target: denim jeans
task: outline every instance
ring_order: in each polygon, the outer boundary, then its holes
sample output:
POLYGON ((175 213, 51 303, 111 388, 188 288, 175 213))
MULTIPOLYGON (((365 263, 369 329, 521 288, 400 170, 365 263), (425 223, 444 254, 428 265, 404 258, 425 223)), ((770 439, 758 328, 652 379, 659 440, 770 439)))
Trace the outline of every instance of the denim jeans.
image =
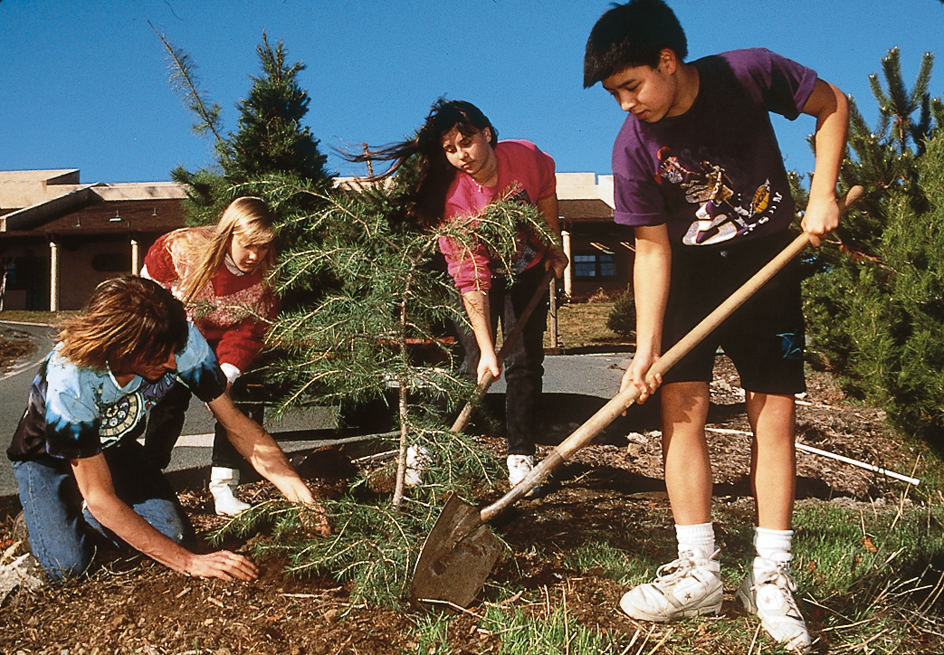
MULTIPOLYGON (((544 355, 543 340, 549 307, 549 296, 545 287, 543 297, 534 310, 521 334, 504 361, 503 372, 506 383, 506 454, 534 455, 535 451, 534 440, 537 428, 537 408, 543 389, 544 355)), ((496 334, 499 317, 502 324, 502 333, 506 339, 514 327, 518 318, 538 289, 545 271, 541 263, 518 275, 513 285, 507 285, 505 278, 493 276, 489 297, 492 334, 496 334)), ((459 337, 466 354, 460 371, 474 381, 480 354, 474 336, 459 326, 459 337)))
MULTIPOLYGON (((118 546, 123 544, 116 535, 102 526, 85 508, 69 463, 46 457, 38 460, 12 462, 12 466, 18 485, 19 497, 24 511, 31 549, 49 577, 54 580, 81 575, 90 567, 97 545, 104 540, 118 546)), ((191 545, 195 542, 194 531, 173 490, 153 460, 137 442, 133 441, 105 449, 105 457, 111 473, 116 495, 157 530, 177 543, 191 545)))

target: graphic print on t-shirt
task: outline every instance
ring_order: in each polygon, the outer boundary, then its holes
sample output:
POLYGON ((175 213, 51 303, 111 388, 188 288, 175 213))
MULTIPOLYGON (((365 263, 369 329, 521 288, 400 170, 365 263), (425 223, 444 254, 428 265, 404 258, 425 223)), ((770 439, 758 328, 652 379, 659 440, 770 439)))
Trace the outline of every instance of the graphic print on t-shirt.
POLYGON ((99 434, 101 439, 102 447, 106 448, 120 441, 123 436, 141 420, 143 403, 139 390, 121 397, 115 403, 102 407, 99 434))
MULTIPOLYGON (((514 262, 514 272, 516 275, 521 273, 527 269, 538 254, 538 250, 530 240, 528 231, 519 229, 517 236, 517 250, 514 262)), ((508 202, 515 202, 526 205, 533 205, 529 196, 526 190, 522 189, 517 193, 507 198, 508 202)))
POLYGON ((682 240, 683 244, 691 246, 718 244, 751 232, 768 221, 777 209, 782 199, 781 193, 772 191, 769 180, 754 190, 749 201, 744 202, 741 192, 732 183, 723 167, 714 165, 708 160, 689 163, 693 158, 673 155, 668 147, 662 147, 658 153, 659 159, 658 180, 660 184, 664 181, 678 185, 682 190, 688 203, 698 205, 695 215, 682 240))

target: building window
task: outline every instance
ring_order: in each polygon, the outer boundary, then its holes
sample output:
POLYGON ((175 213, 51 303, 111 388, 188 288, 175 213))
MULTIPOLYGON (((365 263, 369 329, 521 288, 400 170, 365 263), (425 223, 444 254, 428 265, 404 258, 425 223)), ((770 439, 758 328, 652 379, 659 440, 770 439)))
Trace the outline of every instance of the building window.
POLYGON ((616 272, 613 254, 597 253, 595 254, 575 254, 573 264, 575 277, 580 278, 598 279, 599 278, 611 278, 616 276, 616 272))

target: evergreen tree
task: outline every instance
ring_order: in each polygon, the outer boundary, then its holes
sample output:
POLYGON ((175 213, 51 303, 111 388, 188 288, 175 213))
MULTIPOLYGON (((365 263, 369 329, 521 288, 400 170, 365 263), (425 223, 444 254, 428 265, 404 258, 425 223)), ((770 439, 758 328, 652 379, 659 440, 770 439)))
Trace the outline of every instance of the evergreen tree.
POLYGON ((867 189, 866 198, 842 219, 840 227, 817 253, 815 273, 806 284, 805 301, 813 362, 836 373, 850 394, 882 405, 897 428, 940 445, 944 436, 944 380, 938 379, 944 363, 944 262, 940 261, 944 240, 939 226, 944 217, 939 188, 944 174, 944 104, 928 92, 934 55, 925 54, 913 89, 909 92, 902 80, 898 49, 892 49, 882 61, 886 89, 875 74, 869 79, 881 114, 875 129, 869 127, 853 102, 851 116, 849 145, 852 155, 845 164, 841 176, 844 187, 859 183, 867 189))
POLYGON ((446 235, 472 248, 475 241, 483 243, 503 260, 505 270, 514 270, 511 262, 518 245, 518 227, 524 224, 547 240, 552 238, 535 207, 506 202, 492 204, 474 221, 474 236, 467 222, 453 221, 434 232, 410 229, 408 221, 396 219, 404 211, 401 191, 394 185, 339 191, 320 198, 325 205, 313 214, 302 212, 286 220, 284 228, 296 231, 297 239, 282 258, 278 272, 282 293, 292 293, 307 287, 312 279, 329 278, 335 281, 315 302, 306 303, 282 314, 270 332, 271 341, 281 344, 286 354, 272 370, 283 391, 283 407, 340 402, 359 403, 385 398, 387 390, 396 390, 396 420, 400 433, 400 464, 394 503, 402 496, 402 463, 410 434, 422 444, 423 435, 442 433, 450 423, 436 408, 448 410, 468 394, 469 384, 457 376, 452 346, 443 339, 446 325, 466 319, 459 305, 451 299, 452 286, 440 268, 431 265, 438 252, 438 239, 446 235), (418 343, 432 348, 423 361, 416 358, 418 343))
POLYGON ((285 176, 303 184, 312 183, 322 191, 330 188, 332 176, 325 169, 326 157, 319 152, 319 142, 302 122, 308 111, 310 98, 298 83, 298 76, 306 67, 301 61, 289 66, 286 60, 287 53, 281 40, 273 49, 265 32, 261 43, 257 48, 263 74, 253 78, 248 97, 237 104, 239 130, 222 137, 219 106, 209 101, 196 76, 196 66, 185 52, 176 48, 162 35, 157 33, 168 53, 171 83, 186 105, 196 116, 195 133, 213 136, 216 156, 215 166, 192 172, 180 167, 171 172, 172 179, 184 185, 188 195, 186 206, 188 223, 197 225, 214 223, 228 203, 238 195, 245 195, 247 186, 255 189, 259 196, 266 197, 265 186, 258 183, 274 176, 279 178, 273 186, 282 186, 285 176))
POLYGON ((176 48, 148 21, 149 25, 161 41, 168 53, 169 67, 169 81, 175 91, 191 112, 195 114, 198 120, 193 127, 194 132, 198 134, 211 133, 218 144, 221 140, 220 131, 220 109, 219 105, 209 100, 206 91, 201 88, 196 73, 196 65, 185 51, 176 48))
MULTIPOLYGON (((431 264, 440 237, 449 236, 470 248, 479 242, 488 246, 509 272, 518 244, 518 227, 530 228, 548 242, 553 238, 536 207, 510 202, 494 203, 473 219, 452 222, 431 233, 410 228, 402 216, 405 207, 404 190, 395 184, 332 193, 319 198, 324 203, 315 213, 300 212, 286 219, 286 228, 297 222, 307 228, 281 261, 279 278, 287 292, 325 273, 339 282, 318 301, 282 314, 270 333, 271 339, 284 345, 288 355, 278 368, 284 406, 321 405, 341 399, 388 397, 393 389, 399 437, 396 484, 393 496, 370 494, 361 480, 345 498, 324 501, 336 531, 328 539, 309 536, 297 512, 285 511, 280 502, 241 514, 229 529, 250 529, 259 519, 274 520, 278 538, 264 547, 284 554, 295 574, 331 573, 350 584, 353 598, 392 605, 403 596, 409 583, 411 567, 447 493, 454 492, 471 499, 487 480, 503 479, 502 463, 467 434, 453 434, 443 414, 456 409, 472 391, 472 384, 456 375, 452 349, 442 337, 442 323, 464 318, 464 312, 450 299, 451 281, 431 264), (403 487, 404 457, 408 445, 425 446, 433 457, 423 485, 405 496, 403 487), (435 346, 439 361, 418 358, 411 345, 419 341, 435 346)), ((288 198, 317 192, 302 187, 286 185, 272 191, 274 196, 288 198)))
POLYGON ((319 142, 302 123, 310 104, 310 97, 298 84, 297 77, 306 67, 301 61, 289 66, 286 62, 286 52, 281 41, 273 49, 268 40, 267 34, 263 32, 263 43, 256 47, 264 75, 251 78, 253 83, 247 98, 236 105, 240 115, 238 132, 232 133, 218 145, 219 159, 226 178, 233 183, 245 182, 274 173, 294 174, 309 180, 320 180, 328 177, 325 167, 327 157, 319 152, 319 142))

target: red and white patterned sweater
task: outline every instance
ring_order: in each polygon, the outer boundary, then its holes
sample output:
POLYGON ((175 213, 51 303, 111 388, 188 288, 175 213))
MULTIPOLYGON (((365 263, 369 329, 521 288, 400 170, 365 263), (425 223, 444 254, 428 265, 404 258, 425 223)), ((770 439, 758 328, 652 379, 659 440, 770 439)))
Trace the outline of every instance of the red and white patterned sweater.
MULTIPOLYGON (((278 303, 262 272, 242 273, 231 263, 221 266, 209 284, 198 292, 194 301, 186 307, 188 316, 213 348, 222 367, 231 381, 248 368, 261 350, 268 323, 278 314, 278 303)), ((157 282, 177 294, 179 282, 186 272, 189 262, 182 241, 189 231, 209 229, 205 228, 183 228, 169 233, 159 238, 148 251, 141 274, 157 282)))

